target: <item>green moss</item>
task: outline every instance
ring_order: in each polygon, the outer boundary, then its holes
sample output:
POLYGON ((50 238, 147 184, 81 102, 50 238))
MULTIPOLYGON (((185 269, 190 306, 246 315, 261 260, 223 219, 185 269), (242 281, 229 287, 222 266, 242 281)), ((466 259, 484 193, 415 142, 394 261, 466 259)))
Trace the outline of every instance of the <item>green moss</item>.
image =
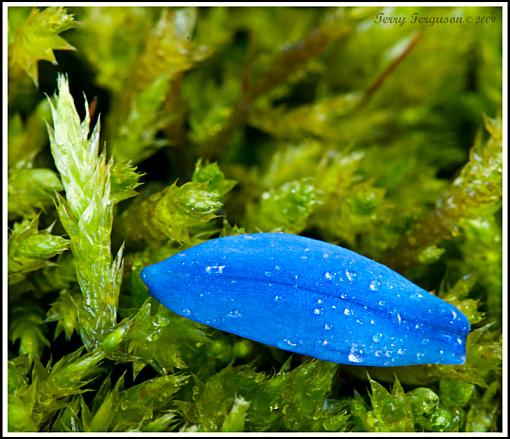
POLYGON ((8 427, 11 432, 265 432, 494 432, 502 430, 503 225, 502 220, 502 7, 408 7, 234 8, 222 7, 8 7, 8 250, 8 427), (458 308, 471 322, 465 365, 431 365, 368 369, 313 360, 218 331, 176 315, 151 298, 139 275, 143 267, 213 237, 272 230, 303 234, 341 245, 386 264, 458 308), (489 24, 411 23, 414 12, 422 18, 489 16, 489 24), (377 23, 377 14, 409 19, 404 26, 377 23))

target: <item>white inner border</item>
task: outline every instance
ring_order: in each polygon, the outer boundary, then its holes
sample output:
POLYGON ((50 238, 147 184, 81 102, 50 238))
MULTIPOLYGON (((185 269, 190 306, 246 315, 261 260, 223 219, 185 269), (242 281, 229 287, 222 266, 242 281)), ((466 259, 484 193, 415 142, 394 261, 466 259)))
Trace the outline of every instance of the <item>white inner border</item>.
POLYGON ((313 2, 145 2, 140 3, 120 2, 71 2, 67 3, 55 2, 3 2, 2 7, 2 19, 3 27, 2 38, 3 52, 2 77, 3 105, 2 120, 3 127, 2 170, 2 292, 2 329, 3 333, 2 392, 2 434, 7 437, 46 436, 70 436, 70 433, 11 433, 7 431, 7 364, 8 360, 7 293, 7 237, 8 233, 7 192, 8 177, 7 150, 8 107, 7 100, 7 55, 8 51, 7 32, 7 11, 9 7, 81 6, 85 7, 98 6, 160 6, 182 7, 191 6, 260 7, 314 7, 331 6, 347 7, 351 6, 378 7, 432 7, 443 6, 448 7, 459 6, 472 7, 476 6, 483 7, 497 6, 502 7, 502 45, 503 49, 502 96, 503 110, 502 114, 503 132, 503 297, 502 305, 503 329, 502 408, 503 431, 499 433, 368 433, 301 433, 297 432, 283 433, 118 433, 75 433, 71 435, 96 437, 113 436, 206 436, 279 436, 286 437, 309 436, 325 436, 329 437, 352 436, 364 437, 385 436, 424 436, 435 437, 439 436, 508 437, 508 298, 508 210, 508 88, 507 84, 508 70, 508 32, 507 28, 508 2, 313 2))

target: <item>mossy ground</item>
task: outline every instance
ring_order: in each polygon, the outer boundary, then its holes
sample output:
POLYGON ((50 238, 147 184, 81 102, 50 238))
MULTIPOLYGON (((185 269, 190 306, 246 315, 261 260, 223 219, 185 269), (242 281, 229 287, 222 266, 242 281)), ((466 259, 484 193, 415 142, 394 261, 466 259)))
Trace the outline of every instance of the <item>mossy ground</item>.
POLYGON ((432 431, 501 431, 502 225, 502 7, 306 7, 304 8, 150 7, 8 7, 8 203, 9 431, 61 432, 122 431, 432 431), (393 368, 367 368, 333 364, 295 355, 208 328, 173 314, 150 298, 139 276, 141 268, 210 238, 239 233, 277 230, 303 235, 342 245, 394 268, 419 285, 457 306, 471 321, 466 364, 459 366, 436 365, 393 368), (407 20, 391 24, 390 17, 407 20))

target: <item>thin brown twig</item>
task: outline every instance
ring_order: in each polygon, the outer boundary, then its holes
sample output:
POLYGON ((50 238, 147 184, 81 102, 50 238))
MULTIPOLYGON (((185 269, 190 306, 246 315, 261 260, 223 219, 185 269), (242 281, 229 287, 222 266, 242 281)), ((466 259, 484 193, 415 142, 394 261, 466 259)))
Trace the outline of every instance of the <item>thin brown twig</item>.
POLYGON ((252 110, 254 101, 260 96, 268 92, 285 81, 301 67, 324 51, 331 43, 349 34, 352 26, 348 23, 340 23, 336 21, 325 24, 312 31, 301 40, 283 51, 273 62, 267 71, 247 89, 234 107, 229 118, 221 130, 211 139, 199 146, 199 153, 211 159, 215 159, 219 154, 222 147, 227 144, 231 137, 248 118, 252 110))
POLYGON ((357 107, 357 109, 363 108, 371 99, 377 90, 380 89, 383 84, 398 66, 404 61, 417 45, 423 34, 423 31, 418 31, 411 41, 407 45, 399 56, 392 61, 374 81, 370 85, 365 92, 363 97, 357 107))

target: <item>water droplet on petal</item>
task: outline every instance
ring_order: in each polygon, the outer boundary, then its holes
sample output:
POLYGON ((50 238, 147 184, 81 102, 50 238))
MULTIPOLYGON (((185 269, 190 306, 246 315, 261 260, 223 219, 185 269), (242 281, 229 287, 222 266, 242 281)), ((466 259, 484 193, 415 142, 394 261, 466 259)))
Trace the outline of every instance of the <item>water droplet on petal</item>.
POLYGON ((208 273, 216 273, 220 274, 223 273, 223 269, 225 268, 225 265, 215 265, 211 266, 207 266, 205 270, 208 273))
POLYGON ((348 360, 353 363, 359 363, 363 362, 364 358, 363 357, 363 349, 359 348, 357 345, 353 345, 350 350, 350 352, 348 356, 348 360))
POLYGON ((376 280, 374 280, 370 283, 369 288, 373 291, 378 291, 380 289, 381 285, 380 281, 376 280))
POLYGON ((355 271, 347 269, 345 272, 347 279, 351 282, 353 282, 355 279, 357 275, 357 273, 355 271))

